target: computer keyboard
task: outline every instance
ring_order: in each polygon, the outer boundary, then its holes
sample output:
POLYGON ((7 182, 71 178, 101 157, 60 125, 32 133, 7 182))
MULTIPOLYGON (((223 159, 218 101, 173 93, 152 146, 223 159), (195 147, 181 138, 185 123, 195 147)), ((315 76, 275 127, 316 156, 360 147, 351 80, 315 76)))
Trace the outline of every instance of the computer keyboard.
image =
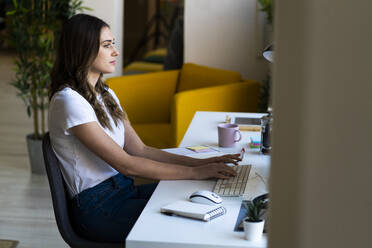
POLYGON ((237 172, 237 176, 232 178, 226 179, 218 179, 213 189, 213 192, 221 196, 240 196, 244 195, 249 175, 251 169, 251 165, 249 164, 247 165, 241 165, 235 166, 233 167, 236 172, 237 172))

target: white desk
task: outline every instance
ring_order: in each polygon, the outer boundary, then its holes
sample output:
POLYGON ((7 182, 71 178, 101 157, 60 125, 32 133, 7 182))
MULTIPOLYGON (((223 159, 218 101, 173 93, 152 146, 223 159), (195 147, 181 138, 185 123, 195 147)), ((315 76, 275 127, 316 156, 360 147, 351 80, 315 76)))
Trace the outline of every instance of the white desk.
MULTIPOLYGON (((251 242, 244 240, 244 232, 235 232, 233 231, 241 205, 241 198, 224 198, 223 205, 227 210, 227 214, 207 222, 179 217, 164 215, 160 213, 160 207, 178 200, 186 200, 190 194, 198 190, 212 190, 215 181, 211 180, 172 180, 170 181, 161 181, 149 201, 127 238, 126 243, 126 248, 167 248, 196 247, 211 248, 217 247, 221 248, 242 247, 266 247, 267 241, 265 234, 259 242, 251 242)), ((249 142, 249 136, 253 137, 258 141, 260 137, 260 132, 242 132, 243 138, 233 149, 229 148, 218 148, 217 143, 217 124, 225 121, 226 114, 250 117, 262 116, 258 114, 240 113, 206 112, 197 112, 194 117, 180 145, 182 147, 197 145, 207 145, 215 147, 222 152, 237 152, 249 142)), ((252 163, 252 169, 250 175, 251 192, 248 198, 267 192, 266 186, 256 172, 267 181, 269 170, 270 158, 266 155, 261 155, 257 149, 247 150, 243 163, 252 163)))

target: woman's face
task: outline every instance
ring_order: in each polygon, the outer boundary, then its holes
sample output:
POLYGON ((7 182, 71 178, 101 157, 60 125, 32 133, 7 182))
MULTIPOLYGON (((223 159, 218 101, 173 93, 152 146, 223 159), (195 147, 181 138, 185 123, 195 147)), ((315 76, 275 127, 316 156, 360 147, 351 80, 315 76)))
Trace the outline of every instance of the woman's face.
POLYGON ((100 46, 98 54, 93 63, 90 71, 94 73, 111 73, 115 71, 116 55, 117 57, 119 53, 114 46, 115 45, 115 41, 110 29, 107 27, 103 27, 101 31, 100 38, 100 46))

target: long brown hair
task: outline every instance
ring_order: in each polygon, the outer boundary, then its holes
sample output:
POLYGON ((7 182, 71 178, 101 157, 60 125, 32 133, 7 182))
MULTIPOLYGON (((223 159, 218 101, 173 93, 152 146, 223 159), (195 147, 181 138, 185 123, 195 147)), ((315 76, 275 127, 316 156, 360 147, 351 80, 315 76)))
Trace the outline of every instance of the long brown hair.
POLYGON ((97 93, 101 95, 103 102, 117 127, 118 121, 123 118, 127 119, 125 112, 122 111, 112 96, 108 91, 108 86, 103 82, 101 74, 94 88, 89 83, 87 79, 89 69, 98 54, 100 46, 100 36, 102 28, 110 26, 107 23, 96 17, 84 14, 77 14, 66 21, 62 30, 55 63, 51 72, 51 84, 49 92, 49 100, 57 92, 68 86, 76 91, 86 99, 93 108, 100 124, 105 128, 112 129, 109 119, 103 107, 97 99, 97 93))

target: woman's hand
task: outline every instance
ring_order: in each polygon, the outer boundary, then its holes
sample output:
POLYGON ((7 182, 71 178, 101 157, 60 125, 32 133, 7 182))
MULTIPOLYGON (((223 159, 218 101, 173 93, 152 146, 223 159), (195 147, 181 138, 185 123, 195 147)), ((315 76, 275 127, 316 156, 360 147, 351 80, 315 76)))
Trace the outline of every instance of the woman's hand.
POLYGON ((232 163, 236 165, 238 165, 238 162, 241 161, 240 154, 228 154, 226 155, 220 156, 203 159, 200 160, 201 164, 218 163, 232 163))
POLYGON ((193 179, 197 179, 198 180, 202 179, 215 178, 227 179, 231 177, 235 177, 237 174, 233 168, 232 167, 220 162, 221 163, 211 163, 191 168, 193 169, 193 179))

